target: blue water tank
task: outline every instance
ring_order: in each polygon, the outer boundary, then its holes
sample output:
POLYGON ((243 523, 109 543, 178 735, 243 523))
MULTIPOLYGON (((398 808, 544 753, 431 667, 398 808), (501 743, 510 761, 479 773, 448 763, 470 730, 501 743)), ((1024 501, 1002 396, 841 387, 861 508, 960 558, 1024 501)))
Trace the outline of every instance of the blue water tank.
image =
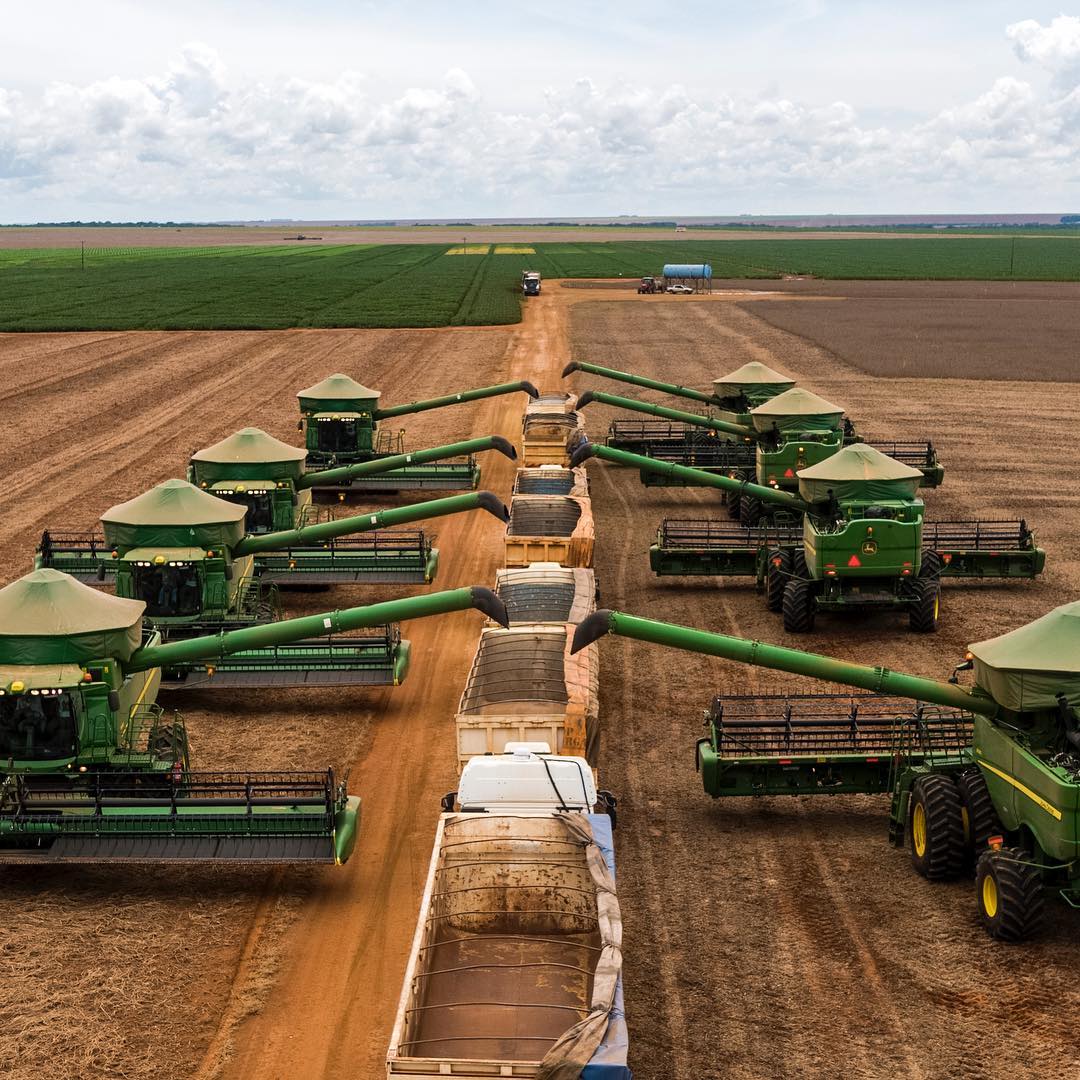
POLYGON ((678 279, 682 278, 711 280, 712 274, 711 264, 665 264, 663 271, 664 279, 678 279))

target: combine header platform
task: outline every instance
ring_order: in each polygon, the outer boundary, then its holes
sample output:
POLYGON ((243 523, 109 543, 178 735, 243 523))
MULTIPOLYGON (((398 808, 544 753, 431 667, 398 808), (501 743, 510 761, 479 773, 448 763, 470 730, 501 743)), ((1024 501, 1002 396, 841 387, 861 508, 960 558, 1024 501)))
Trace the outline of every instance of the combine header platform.
POLYGON ((946 880, 975 870, 975 890, 983 926, 994 938, 1017 941, 1036 933, 1042 924, 1046 897, 1058 895, 1076 909, 1080 900, 1080 603, 1071 603, 1004 635, 973 644, 948 683, 611 611, 597 611, 577 627, 572 648, 580 651, 608 633, 865 690, 884 697, 737 698, 715 703, 709 718, 710 734, 698 744, 698 759, 707 792, 714 795, 860 792, 891 792, 890 841, 899 846, 910 837, 912 865, 928 880, 946 880), (969 691, 957 685, 959 671, 974 670, 974 686, 969 691), (900 709, 893 697, 916 703, 900 709))
POLYGON ((163 667, 196 661, 220 663, 258 648, 279 648, 317 634, 340 633, 380 626, 399 615, 410 619, 475 608, 506 625, 504 605, 487 589, 461 589, 163 644, 159 630, 144 624, 145 602, 107 595, 54 570, 43 568, 0 589, 0 862, 173 861, 344 862, 353 848, 359 819, 359 801, 332 772, 247 773, 191 771, 187 732, 179 716, 166 714, 156 702, 163 667))
MULTIPOLYGON (((337 373, 297 394, 301 410, 300 430, 304 431, 308 463, 325 470, 404 453, 404 437, 400 431, 393 434, 378 431, 379 421, 516 392, 525 392, 533 399, 539 394, 531 382, 521 381, 496 385, 392 407, 379 407, 380 391, 367 388, 345 374, 337 373)), ((329 477, 323 476, 313 485, 316 492, 332 492, 343 495, 349 492, 391 491, 420 488, 449 490, 474 489, 479 485, 479 470, 470 454, 463 460, 433 464, 411 463, 377 475, 329 477)))

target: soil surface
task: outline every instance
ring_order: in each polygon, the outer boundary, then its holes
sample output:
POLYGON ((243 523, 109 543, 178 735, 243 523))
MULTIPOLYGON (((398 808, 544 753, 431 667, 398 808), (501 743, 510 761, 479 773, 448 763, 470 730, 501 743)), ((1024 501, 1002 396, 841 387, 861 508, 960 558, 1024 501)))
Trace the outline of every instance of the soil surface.
MULTIPOLYGON (((932 886, 913 872, 907 855, 886 843, 887 800, 867 796, 713 801, 703 793, 692 762, 703 713, 714 694, 826 689, 809 681, 611 637, 601 642, 602 782, 620 795, 617 847, 620 896, 626 929, 625 981, 633 1066, 639 1080, 751 1077, 1030 1077, 1073 1074, 1080 1066, 1080 1050, 1069 1018, 1080 1005, 1080 947, 1074 913, 1058 904, 1042 939, 1019 948, 996 945, 978 928, 971 881, 932 886)), ((902 617, 820 618, 811 638, 788 635, 751 586, 734 579, 657 579, 649 571, 647 549, 662 517, 725 516, 715 495, 703 490, 644 488, 633 471, 589 463, 597 528, 597 577, 605 606, 944 679, 969 642, 1002 632, 1077 597, 1080 577, 1074 538, 1080 525, 1080 496, 1066 482, 1074 456, 1068 441, 1050 433, 1072 430, 1080 419, 1080 397, 1053 384, 908 378, 872 379, 823 350, 754 317, 773 305, 591 303, 573 309, 573 357, 699 388, 750 359, 764 361, 847 410, 871 439, 933 438, 947 470, 943 487, 926 493, 929 519, 1027 517, 1048 553, 1048 573, 1036 583, 946 585, 941 631, 930 638, 910 634, 902 617)), ((578 372, 571 383, 660 401, 658 396, 578 372)), ((586 426, 599 439, 617 412, 595 405, 585 409, 586 426)))
MULTIPOLYGON (((1057 911, 1041 941, 1012 950, 991 944, 976 926, 970 885, 928 886, 885 841, 885 804, 870 797, 714 803, 703 794, 691 763, 702 712, 714 692, 766 690, 798 681, 612 638, 601 644, 602 784, 619 792, 618 870, 626 931, 626 988, 633 1066, 638 1080, 743 1077, 1067 1075, 1080 1065, 1074 1029, 1080 947, 1070 912, 1057 911)), ((452 720, 481 622, 469 612, 409 623, 413 671, 401 688, 173 695, 164 702, 185 712, 200 766, 281 767, 352 766, 350 788, 366 799, 357 853, 344 869, 282 871, 6 868, 0 886, 0 946, 10 974, 0 987, 0 1049, 12 1077, 378 1078, 381 1074, 442 795, 455 786, 452 720)), ((511 329, 0 335, 0 394, 9 399, 0 460, 9 512, 0 522, 9 581, 25 570, 42 527, 91 527, 102 510, 182 471, 190 452, 253 422, 285 441, 297 441, 295 391, 339 369, 383 390, 388 404, 519 377, 553 391, 570 356, 699 386, 750 359, 762 359, 849 410, 870 438, 933 437, 947 468, 945 487, 927 495, 931 518, 1027 516, 1048 551, 1048 574, 1037 584, 947 587, 942 631, 931 640, 912 637, 894 615, 845 624, 823 618, 812 641, 787 642, 941 678, 965 646, 1076 597, 1080 568, 1073 541, 1080 523, 1070 443, 1055 433, 1078 428, 1080 402, 1047 383, 873 379, 736 305, 744 292, 708 300, 644 297, 603 303, 587 292, 553 289, 525 305, 525 322, 511 329)), ((634 473, 592 464, 598 574, 604 605, 784 642, 782 627, 750 587, 654 579, 645 552, 660 517, 721 513, 708 492, 641 488, 634 473)), ((433 522, 443 560, 436 589, 492 583, 501 552, 500 524, 475 512, 433 522)), ((517 437, 524 398, 514 395, 403 419, 412 446, 495 432, 517 437)), ((285 596, 292 615, 418 589, 345 587, 285 596)), ((483 484, 508 499, 513 463, 485 455, 483 484)), ((589 406, 586 427, 601 437, 613 412, 589 406)), ((577 374, 572 388, 620 388, 577 374)))

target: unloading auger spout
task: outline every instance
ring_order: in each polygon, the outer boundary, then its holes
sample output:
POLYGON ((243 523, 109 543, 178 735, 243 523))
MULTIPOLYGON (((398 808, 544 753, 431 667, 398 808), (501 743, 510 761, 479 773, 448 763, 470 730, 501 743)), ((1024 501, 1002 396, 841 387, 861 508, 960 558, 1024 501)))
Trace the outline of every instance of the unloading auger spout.
POLYGON ((539 392, 533 384, 525 379, 518 381, 469 390, 436 398, 422 400, 402 405, 373 409, 372 418, 377 421, 449 406, 517 392, 526 392, 532 399, 539 398, 539 392))
POLYGON ((421 520, 479 509, 486 511, 504 522, 509 521, 509 510, 493 492, 480 491, 359 515, 316 523, 294 529, 244 536, 232 550, 236 557, 281 551, 293 546, 321 543, 342 536, 389 528, 421 520))
POLYGON ((753 666, 788 672, 830 682, 967 711, 990 717, 999 713, 999 706, 992 698, 950 684, 893 671, 887 668, 854 664, 821 655, 747 639, 713 633, 602 608, 584 620, 575 629, 572 647, 573 654, 610 633, 667 647, 714 656, 753 666))
POLYGON ((126 674, 193 661, 218 658, 247 650, 268 647, 406 620, 470 609, 477 609, 506 628, 509 624, 504 604, 491 590, 483 587, 468 587, 457 589, 264 624, 221 633, 139 648, 121 666, 126 674))
POLYGON ((594 457, 620 465, 685 481, 692 481, 695 486, 713 487, 724 491, 750 495, 798 514, 821 512, 827 507, 827 503, 811 503, 789 492, 737 478, 709 472, 620 450, 600 444, 583 442, 575 450, 571 459, 571 466, 577 466, 594 457))
POLYGON ((511 460, 517 460, 517 454, 513 445, 502 436, 488 436, 411 452, 387 456, 343 466, 303 473, 294 484, 298 490, 309 489, 320 485, 335 484, 368 476, 378 475, 398 469, 491 450, 495 450, 511 460))
POLYGON ((717 406, 725 404, 719 397, 677 384, 669 384, 630 373, 584 362, 573 361, 566 365, 562 373, 563 379, 575 372, 580 371, 593 374, 675 396, 682 397, 717 406))

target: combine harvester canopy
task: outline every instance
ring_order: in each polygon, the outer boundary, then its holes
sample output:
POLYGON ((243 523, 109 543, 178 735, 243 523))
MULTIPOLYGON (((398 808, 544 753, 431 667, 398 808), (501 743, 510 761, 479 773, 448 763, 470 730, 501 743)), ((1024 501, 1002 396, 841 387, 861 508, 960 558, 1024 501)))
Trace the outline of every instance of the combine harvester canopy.
MULTIPOLYGON (((283 443, 256 428, 247 428, 193 455, 186 478, 210 494, 247 507, 246 530, 252 535, 332 521, 332 510, 312 505, 311 490, 318 485, 379 476, 399 468, 495 450, 514 461, 517 455, 511 443, 500 436, 491 436, 400 455, 389 456, 322 471, 303 471, 307 452, 283 443)), ((422 530, 395 530, 361 534, 257 556, 254 571, 261 581, 284 585, 324 585, 357 581, 369 583, 432 582, 438 567, 438 553, 422 530)))
MULTIPOLYGON (((183 480, 170 480, 127 502, 109 509, 102 517, 105 544, 114 563, 117 595, 145 602, 147 615, 171 639, 272 622, 278 615, 276 592, 253 575, 256 556, 302 550, 343 535, 366 532, 444 514, 483 509, 506 522, 508 509, 490 492, 478 492, 280 531, 253 535, 245 533, 246 506, 215 497, 183 480)), ((409 651, 395 627, 387 627, 375 634, 333 642, 312 641, 232 656, 222 665, 170 665, 168 683, 176 688, 243 686, 262 686, 398 684, 407 672, 409 651)))
POLYGON ((387 1059, 387 1077, 533 1077, 631 1080, 622 988, 622 922, 616 888, 613 840, 614 800, 605 792, 597 792, 587 760, 552 756, 544 744, 517 744, 506 754, 472 759, 462 773, 459 790, 445 797, 387 1059))
MULTIPOLYGON (((1076 908, 1080 895, 1080 601, 1059 607, 1017 630, 969 646, 968 659, 956 669, 975 671, 971 690, 947 683, 772 645, 696 630, 612 611, 597 611, 577 627, 572 648, 579 651, 609 633, 817 679, 921 703, 910 715, 896 717, 889 753, 889 785, 863 788, 893 791, 890 836, 898 844, 910 833, 914 868, 933 881, 957 876, 976 859, 976 888, 983 924, 993 936, 1014 941, 1036 932, 1042 919, 1044 891, 1057 891, 1076 908), (962 722, 971 726, 963 740, 955 736, 962 722)), ((791 793, 819 793, 826 776, 843 785, 851 767, 862 771, 884 754, 860 745, 858 725, 849 715, 835 717, 828 747, 821 746, 821 718, 810 728, 793 723, 788 715, 783 736, 772 723, 771 745, 762 743, 762 724, 750 722, 740 731, 713 734, 698 745, 699 762, 707 791, 717 796, 758 784, 762 793, 779 793, 786 773, 791 793), (837 731, 848 728, 852 740, 846 747, 837 731), (731 743, 743 743, 740 755, 731 743)))
MULTIPOLYGON (((532 384, 525 380, 481 388, 398 406, 379 408, 381 391, 369 389, 345 374, 336 373, 297 394, 301 411, 300 430, 304 431, 308 461, 322 470, 402 453, 404 449, 402 432, 391 434, 378 432, 378 421, 521 391, 536 399, 538 392, 532 384)), ((479 470, 471 456, 464 461, 428 466, 409 464, 375 476, 323 478, 314 483, 315 491, 389 491, 416 488, 455 490, 477 488, 479 481, 479 470)))
POLYGON ((197 861, 344 862, 352 850, 359 821, 359 802, 331 772, 191 772, 187 735, 179 717, 168 717, 156 702, 162 667, 199 660, 220 662, 229 656, 304 640, 310 636, 379 626, 396 617, 417 618, 475 607, 506 626, 504 605, 487 589, 463 589, 167 643, 158 630, 144 623, 144 602, 107 595, 52 569, 36 570, 0 590, 0 862, 197 861))
POLYGON ((916 497, 922 474, 865 444, 856 443, 797 473, 798 494, 722 475, 711 474, 594 444, 580 446, 572 459, 575 466, 594 456, 628 467, 682 477, 688 474, 699 484, 781 508, 790 524, 733 528, 711 520, 664 521, 650 555, 653 570, 662 575, 754 576, 765 592, 770 610, 783 612, 785 629, 795 634, 813 629, 816 612, 875 607, 907 610, 913 631, 932 632, 937 626, 941 577, 1033 577, 1043 571, 1046 559, 1025 522, 940 522, 924 528, 922 502, 916 497))

